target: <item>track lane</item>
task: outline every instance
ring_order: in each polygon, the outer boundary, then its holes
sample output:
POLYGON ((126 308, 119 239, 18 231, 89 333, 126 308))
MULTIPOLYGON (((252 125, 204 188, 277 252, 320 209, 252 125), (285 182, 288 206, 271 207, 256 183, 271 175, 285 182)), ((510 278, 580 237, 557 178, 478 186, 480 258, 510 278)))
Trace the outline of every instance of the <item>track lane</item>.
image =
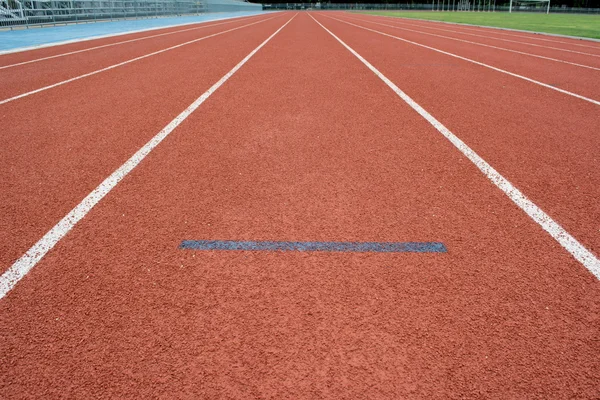
POLYGON ((562 38, 551 35, 553 34, 537 33, 531 32, 527 35, 528 32, 520 32, 509 33, 511 31, 495 29, 494 33, 501 36, 521 38, 526 38, 529 40, 539 42, 548 42, 558 44, 566 44, 570 46, 581 47, 600 50, 600 41, 583 37, 571 38, 562 38))
POLYGON ((340 22, 319 14, 318 19, 366 58, 406 92, 465 142, 596 255, 600 254, 600 237, 599 233, 600 207, 593 199, 599 197, 600 177, 596 172, 597 160, 595 149, 600 147, 599 138, 591 133, 600 123, 600 115, 596 106, 508 76, 425 49, 340 22))
POLYGON ((193 44, 185 43, 202 40, 213 40, 213 35, 228 34, 238 29, 245 29, 273 18, 275 16, 268 16, 257 19, 237 21, 230 24, 207 27, 199 32, 191 31, 180 33, 176 35, 159 37, 149 41, 129 43, 123 46, 109 47, 101 49, 92 53, 80 53, 67 58, 49 60, 41 66, 37 64, 28 64, 16 69, 0 70, 0 76, 4 82, 0 104, 0 108, 8 101, 14 101, 19 100, 18 96, 27 95, 35 95, 37 90, 42 90, 82 76, 86 79, 88 75, 112 67, 121 68, 120 64, 130 61, 137 62, 137 58, 159 55, 153 53, 165 51, 170 52, 170 47, 193 44))
POLYGON ((129 40, 142 40, 147 37, 152 37, 157 35, 168 34, 204 26, 209 26, 216 23, 239 20, 256 16, 243 16, 229 19, 208 21, 173 27, 155 29, 147 31, 118 34, 113 36, 101 38, 82 39, 71 43, 57 44, 50 46, 0 54, 0 65, 31 61, 36 59, 55 56, 67 52, 86 50, 92 47, 112 45, 129 40))
POLYGON ((573 62, 584 64, 591 64, 596 67, 600 61, 600 54, 591 49, 587 49, 575 48, 575 49, 555 47, 547 44, 531 43, 527 43, 512 39, 489 36, 484 34, 465 31, 458 31, 441 26, 417 24, 403 20, 401 21, 390 18, 379 18, 373 17, 369 19, 374 21, 383 22, 412 29, 424 30, 432 33, 449 36, 459 39, 481 42, 486 44, 504 47, 520 51, 533 53, 544 56, 562 59, 573 62))
POLYGON ((398 37, 454 54, 532 79, 600 102, 600 70, 583 69, 579 67, 549 60, 540 59, 479 46, 432 36, 420 33, 398 29, 388 24, 384 25, 374 22, 352 18, 340 18, 344 21, 398 37))
MULTIPOLYGON (((524 38, 529 40, 533 43, 538 42, 547 42, 557 44, 565 44, 570 46, 591 48, 592 49, 600 50, 600 43, 599 41, 583 37, 572 38, 555 36, 550 34, 531 32, 511 32, 510 30, 506 30, 490 27, 495 35, 511 37, 524 38)), ((485 32, 487 27, 472 27, 465 25, 458 25, 458 27, 467 31, 480 31, 485 32)))
POLYGON ((484 176, 499 189, 517 206, 554 239, 600 281, 600 259, 582 245, 567 231, 555 221, 484 159, 431 114, 416 102, 363 57, 328 29, 311 16, 312 19, 358 59, 399 97, 423 118, 427 121, 458 150, 477 167, 484 176))
POLYGON ((170 55, 160 55, 23 99, 3 106, 0 116, 2 125, 8 127, 1 137, 0 156, 6 167, 0 170, 0 180, 4 184, 0 195, 1 225, 0 232, 0 264, 3 272, 86 195, 192 101, 197 91, 204 91, 282 23, 282 19, 278 18, 210 40, 200 42, 172 51, 170 55), (22 110, 35 110, 35 123, 23 116, 22 110))
POLYGON ((217 25, 223 25, 247 18, 252 18, 256 16, 249 16, 247 17, 241 17, 238 19, 230 19, 223 21, 217 20, 213 23, 208 22, 197 24, 192 24, 192 26, 182 27, 178 29, 169 29, 165 31, 161 30, 157 33, 151 34, 144 36, 129 38, 129 35, 124 35, 127 37, 119 41, 106 43, 95 43, 91 46, 78 49, 66 50, 62 50, 61 45, 57 46, 59 51, 55 54, 49 54, 45 56, 30 58, 12 63, 7 60, 3 60, 0 55, 0 70, 6 69, 28 64, 46 61, 52 59, 58 58, 95 50, 102 48, 110 47, 120 45, 151 39, 158 37, 167 36, 190 31, 195 31, 217 25))
POLYGON ((507 75, 541 87, 555 91, 584 101, 595 105, 600 106, 600 101, 571 92, 556 86, 552 85, 503 69, 453 53, 442 50, 436 47, 428 46, 424 44, 406 39, 399 36, 390 34, 382 31, 370 28, 344 20, 329 16, 330 18, 348 25, 396 40, 435 52, 439 54, 470 63, 479 67, 483 67, 499 73, 507 75))
POLYGON ((598 347, 593 318, 600 312, 599 283, 549 239, 434 130, 338 44, 303 13, 193 115, 133 172, 0 304, 0 321, 12 334, 0 343, 12 369, 0 374, 14 394, 26 396, 52 395, 136 398, 143 396, 202 397, 355 398, 549 397, 567 395, 591 398, 597 395, 598 347), (235 238, 343 239, 440 238, 452 249, 446 258, 413 255, 216 253, 183 253, 176 248, 182 238, 235 238))
POLYGON ((589 52, 600 55, 600 42, 595 41, 584 38, 579 39, 575 38, 552 37, 551 35, 545 35, 542 33, 535 33, 517 32, 509 33, 508 31, 491 27, 478 27, 465 25, 413 19, 382 16, 375 16, 381 18, 390 19, 425 27, 438 30, 443 29, 448 31, 459 32, 466 34, 471 33, 481 35, 492 38, 508 40, 536 45, 550 47, 557 47, 567 50, 571 50, 583 52, 589 52))
POLYGON ((405 25, 386 23, 382 23, 381 20, 363 19, 350 16, 343 14, 351 20, 364 22, 368 21, 373 24, 381 26, 392 27, 399 30, 411 32, 442 39, 466 44, 469 47, 476 46, 480 48, 484 47, 501 52, 505 52, 522 55, 523 56, 536 58, 570 65, 593 70, 600 70, 600 68, 585 64, 577 63, 560 58, 560 54, 555 57, 551 57, 540 55, 530 51, 523 51, 481 42, 475 39, 469 40, 461 38, 445 35, 442 33, 437 33, 416 27, 412 27, 409 25, 405 25))

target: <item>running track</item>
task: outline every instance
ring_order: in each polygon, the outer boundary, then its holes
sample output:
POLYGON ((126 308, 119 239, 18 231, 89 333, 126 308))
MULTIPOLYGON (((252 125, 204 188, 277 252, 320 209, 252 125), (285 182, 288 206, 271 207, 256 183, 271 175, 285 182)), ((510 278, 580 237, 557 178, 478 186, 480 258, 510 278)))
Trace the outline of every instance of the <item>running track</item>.
POLYGON ((172 34, 134 41, 148 32, 0 56, 0 160, 0 264, 2 268, 0 310, 0 390, 4 398, 600 398, 600 261, 600 136, 600 47, 598 43, 479 28, 343 13, 304 12, 271 14, 198 25, 195 30, 168 29, 172 34), (402 242, 443 242, 448 253, 341 253, 331 252, 197 251, 179 249, 182 240, 402 242))

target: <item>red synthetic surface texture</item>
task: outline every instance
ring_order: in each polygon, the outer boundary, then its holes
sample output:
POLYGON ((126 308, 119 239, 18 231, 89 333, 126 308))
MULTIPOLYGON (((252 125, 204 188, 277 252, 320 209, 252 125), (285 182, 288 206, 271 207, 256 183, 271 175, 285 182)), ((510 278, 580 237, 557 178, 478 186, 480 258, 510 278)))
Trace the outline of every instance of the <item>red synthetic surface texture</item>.
POLYGON ((3 126, 11 127, 3 134, 0 155, 4 165, 0 172, 3 189, 0 193, 0 212, 3 216, 0 226, 0 264, 3 270, 7 268, 91 191, 190 104, 236 64, 259 43, 270 35, 276 26, 280 26, 283 19, 279 16, 274 19, 136 62, 2 105, 0 111, 3 126), (22 110, 35 110, 35 116, 22 114, 22 110))
MULTIPOLYGON (((530 198, 596 254, 600 253, 600 202, 593 200, 600 198, 600 176, 597 172, 600 136, 592 134, 600 124, 598 106, 502 73, 334 20, 323 15, 319 19, 351 46, 459 137, 530 198)), ((536 61, 523 58, 523 64, 536 61)))
POLYGON ((409 24, 415 26, 426 27, 432 30, 439 32, 443 30, 447 32, 461 32, 456 37, 476 37, 473 35, 482 35, 491 39, 497 44, 501 42, 507 44, 513 42, 529 43, 536 46, 528 46, 529 49, 547 47, 551 47, 580 52, 600 55, 600 42, 584 39, 574 39, 533 33, 521 32, 515 32, 487 27, 476 27, 457 24, 451 24, 433 21, 427 21, 393 17, 388 17, 374 16, 377 18, 393 21, 399 24, 409 24))
MULTIPOLYGON (((207 26, 197 30, 188 31, 166 36, 158 37, 147 40, 98 49, 87 52, 70 55, 65 57, 46 60, 39 63, 32 63, 0 71, 2 78, 6 83, 2 85, 2 100, 46 86, 50 85, 145 55, 193 40, 252 23, 274 17, 270 15, 257 18, 229 21, 225 24, 207 26)), ((174 57, 171 53, 179 48, 162 53, 151 57, 163 56, 174 57)), ((197 42, 185 46, 195 46, 197 42)))
MULTIPOLYGON (((514 61, 533 59, 527 56, 510 54, 510 52, 474 44, 479 43, 505 49, 518 51, 524 53, 546 57, 596 68, 600 68, 600 55, 596 56, 568 53, 564 51, 523 46, 518 44, 497 42, 484 38, 463 36, 436 30, 428 29, 391 20, 359 15, 350 15, 346 13, 336 14, 347 20, 369 22, 369 28, 379 30, 379 27, 392 27, 396 35, 453 53, 460 49, 463 56, 484 62, 487 60, 507 63, 502 68, 515 67, 518 71, 523 65, 514 61), (468 44, 464 41, 474 42, 468 44)), ((565 65, 556 61, 538 59, 540 66, 551 68, 557 65, 565 65)), ((599 71, 577 66, 570 66, 576 72, 593 73, 597 76, 599 71)), ((558 71, 550 70, 546 75, 555 75, 558 71)), ((520 71, 523 73, 528 71, 520 71)))
POLYGON ((200 28, 197 30, 202 31, 203 27, 228 22, 240 21, 255 18, 261 16, 251 16, 219 21, 213 21, 202 23, 181 26, 120 35, 104 38, 92 39, 61 45, 45 47, 42 48, 0 55, 0 66, 27 61, 73 51, 75 51, 108 44, 112 44, 128 40, 142 38, 171 32, 175 32, 192 28, 200 28))
MULTIPOLYGON (((0 388, 11 398, 54 397, 93 398, 582 398, 599 398, 600 345, 597 339, 600 313, 600 283, 478 171, 466 158, 305 13, 300 14, 195 112, 106 197, 8 296, 0 301, 0 388), (369 241, 443 241, 449 249, 447 254, 337 254, 181 251, 176 248, 183 239, 369 241)), ((470 86, 507 84, 515 101, 542 95, 545 102, 563 101, 549 93, 523 89, 517 81, 469 69, 470 84, 459 73, 448 88, 431 76, 431 68, 421 68, 423 75, 410 74, 415 68, 402 67, 395 53, 414 63, 439 63, 432 55, 404 48, 398 53, 391 40, 312 14, 402 87, 408 85, 419 102, 472 146, 474 142, 494 166, 508 156, 520 161, 522 171, 532 169, 525 143, 513 144, 510 129, 477 136, 492 113, 470 121, 466 111, 452 108, 452 98, 437 107, 424 94, 435 91, 440 99, 462 83, 463 99, 476 95, 470 86), (498 138, 501 134, 517 153, 509 155, 498 138), (394 64, 403 76, 392 74, 394 64)), ((293 15, 286 12, 280 19, 251 27, 241 35, 213 39, 215 57, 193 71, 209 70, 223 56, 235 64, 293 15)), ((140 125, 161 107, 185 107, 204 89, 185 85, 165 88, 134 110, 140 125), (174 105, 173 93, 186 98, 174 105)), ((144 130, 134 124, 107 148, 77 148, 78 157, 89 157, 89 168, 111 152, 132 153, 144 130)), ((152 71, 174 69, 173 78, 185 73, 187 65, 166 57, 124 72, 120 82, 152 80, 152 71)), ((563 212, 561 204, 579 198, 573 192, 566 198, 543 198, 561 209, 560 218, 579 218, 582 233, 592 217, 563 212)), ((46 168, 73 179, 67 167, 55 167, 46 159, 46 168)), ((569 169, 574 166, 560 156, 564 147, 547 150, 569 169)), ((588 163, 586 148, 576 146, 570 149, 588 163)), ((582 105, 571 99, 563 102, 573 113, 582 105)), ((508 169, 522 184, 531 176, 508 169)), ((57 138, 57 152, 68 143, 67 136, 57 138)), ((538 173, 547 179, 559 178, 544 168, 538 173)), ((64 92, 76 105, 78 91, 64 92)), ((531 157, 541 157, 538 145, 532 145, 531 157)), ((39 193, 68 185, 58 182, 39 193)), ((90 110, 88 125, 99 118, 90 110)), ((88 81, 91 88, 110 83, 88 81)), ((573 131, 591 141, 589 132, 573 131)), ((119 87, 120 97, 132 91, 119 87)), ((528 125, 518 132, 527 138, 528 125)))

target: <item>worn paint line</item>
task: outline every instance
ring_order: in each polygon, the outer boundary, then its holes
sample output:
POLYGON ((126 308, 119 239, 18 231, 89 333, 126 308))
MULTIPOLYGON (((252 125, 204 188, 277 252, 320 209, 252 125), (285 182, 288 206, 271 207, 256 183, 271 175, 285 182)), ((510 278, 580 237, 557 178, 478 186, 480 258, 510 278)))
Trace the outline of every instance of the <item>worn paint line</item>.
POLYGON ((238 241, 216 240, 184 240, 178 248, 188 250, 196 250, 245 251, 289 251, 312 252, 367 252, 400 253, 408 252, 413 253, 446 253, 447 250, 444 244, 439 242, 326 242, 304 241, 238 241))

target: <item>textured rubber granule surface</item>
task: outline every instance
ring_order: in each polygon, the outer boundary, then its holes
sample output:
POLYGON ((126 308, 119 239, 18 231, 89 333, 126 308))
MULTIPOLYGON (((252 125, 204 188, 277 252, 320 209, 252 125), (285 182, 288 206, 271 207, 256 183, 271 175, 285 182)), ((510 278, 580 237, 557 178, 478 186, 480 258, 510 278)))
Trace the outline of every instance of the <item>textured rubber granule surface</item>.
MULTIPOLYGON (((594 200, 600 197, 600 175, 596 173, 598 162, 596 149, 600 148, 600 136, 591 134, 600 124, 600 113, 597 105, 492 70, 371 32, 328 18, 323 14, 319 19, 399 86, 403 90, 432 114, 579 240, 598 255, 600 248, 600 203, 594 200)), ((581 73, 581 79, 585 82, 590 77, 581 73)))
MULTIPOLYGON (((426 21, 413 19, 382 17, 377 17, 381 21, 395 22, 401 24, 425 27, 435 30, 439 33, 442 29, 446 31, 460 32, 464 34, 480 35, 485 36, 493 40, 501 39, 506 44, 512 43, 510 41, 525 43, 536 45, 530 48, 542 46, 558 48, 596 54, 600 54, 600 41, 589 40, 563 37, 557 37, 535 33, 519 32, 497 29, 490 27, 480 27, 441 23, 434 21, 426 21)), ((464 35, 458 35, 457 37, 467 37, 464 35)), ((359 16, 357 13, 352 15, 359 16)), ((363 14, 362 16, 368 16, 363 14)))
MULTIPOLYGON (((600 57, 591 57, 581 56, 580 64, 598 68, 597 70, 567 64, 508 52, 492 48, 484 47, 462 42, 441 38, 395 28, 390 24, 380 25, 381 22, 370 19, 344 18, 348 22, 386 33, 452 53, 536 80, 595 100, 600 101, 600 57)), ((556 52, 549 57, 561 60, 569 61, 569 57, 556 52)), ((524 49, 518 50, 533 54, 537 54, 536 50, 524 49)), ((438 79, 444 79, 443 73, 438 79)))
POLYGON ((217 20, 182 26, 178 26, 161 29, 156 29, 148 31, 115 35, 117 36, 77 41, 60 45, 56 45, 23 51, 19 51, 0 55, 0 65, 2 66, 20 62, 23 62, 73 51, 75 51, 108 44, 112 44, 133 39, 137 39, 160 34, 185 30, 191 30, 191 28, 200 28, 197 30, 202 30, 204 26, 211 26, 235 21, 250 20, 261 15, 235 18, 223 21, 217 20))
POLYGON ((597 320, 600 310, 600 283, 512 203, 436 131, 304 13, 300 14, 188 119, 82 221, 0 304, 2 371, 0 384, 11 397, 218 398, 592 398, 600 395, 596 378, 600 372, 597 320), (447 254, 340 254, 182 251, 177 248, 182 239, 217 240, 378 241, 442 241, 449 248, 447 254))
POLYGON ((93 189, 255 47, 283 22, 279 17, 274 19, 133 63, 14 101, 0 106, 1 125, 8 128, 3 132, 0 154, 4 166, 0 171, 0 180, 3 186, 0 192, 0 264, 4 270, 20 256, 93 189), (23 114, 22 110, 32 110, 32 114, 23 114))
MULTIPOLYGON (((7 84, 3 85, 2 100, 49 85, 132 59, 173 46, 238 27, 274 17, 275 16, 264 16, 256 18, 230 21, 224 24, 206 26, 201 29, 187 31, 171 35, 156 37, 151 39, 98 49, 91 51, 43 61, 43 64, 33 63, 7 69, 0 70, 0 75, 7 84)), ((176 57, 177 51, 187 51, 183 49, 175 49, 152 57, 165 57, 169 58, 176 57)), ((197 49, 201 42, 187 45, 197 49)), ((229 36, 237 31, 224 34, 229 36)), ((214 40, 213 37, 205 40, 214 40)))

